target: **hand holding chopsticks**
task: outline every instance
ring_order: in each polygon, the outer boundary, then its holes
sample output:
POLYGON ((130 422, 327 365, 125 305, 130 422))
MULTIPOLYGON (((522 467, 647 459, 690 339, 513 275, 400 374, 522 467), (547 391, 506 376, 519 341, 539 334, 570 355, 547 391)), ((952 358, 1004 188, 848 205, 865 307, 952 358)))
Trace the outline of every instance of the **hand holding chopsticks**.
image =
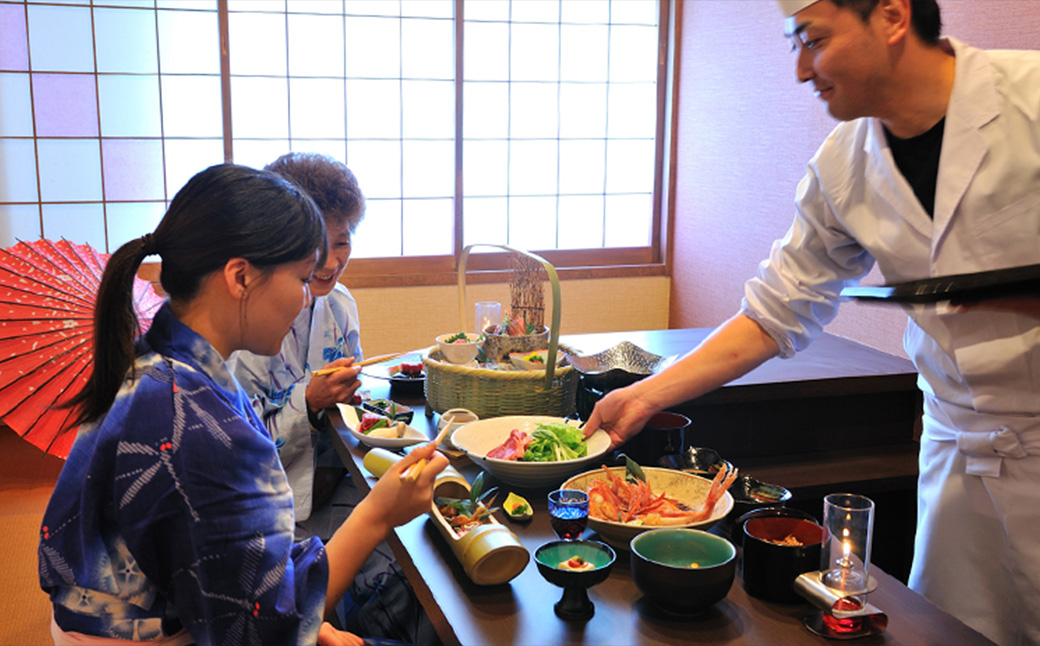
MULTIPOLYGON (((414 482, 417 478, 427 463, 427 459, 420 459, 406 468, 401 474, 401 479, 408 482, 414 482)), ((453 419, 454 415, 450 415, 442 419, 443 423, 443 427, 435 438, 430 442, 435 446, 439 445, 446 437, 451 427, 451 423, 453 419)))
POLYGON ((331 374, 340 370, 352 367, 364 367, 392 360, 406 354, 406 352, 393 353, 382 355, 361 361, 348 366, 341 366, 330 368, 325 368, 311 372, 313 377, 331 374))

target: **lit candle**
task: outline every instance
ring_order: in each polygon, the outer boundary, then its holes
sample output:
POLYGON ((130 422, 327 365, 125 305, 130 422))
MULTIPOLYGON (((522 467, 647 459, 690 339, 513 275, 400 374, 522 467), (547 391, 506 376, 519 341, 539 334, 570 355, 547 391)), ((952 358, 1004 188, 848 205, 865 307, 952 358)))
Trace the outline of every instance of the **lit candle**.
POLYGON ((822 577, 824 585, 846 594, 861 594, 867 590, 869 581, 868 573, 873 511, 873 503, 864 497, 847 494, 832 494, 825 499, 824 524, 827 531, 827 540, 824 546, 822 564, 827 570, 822 577))

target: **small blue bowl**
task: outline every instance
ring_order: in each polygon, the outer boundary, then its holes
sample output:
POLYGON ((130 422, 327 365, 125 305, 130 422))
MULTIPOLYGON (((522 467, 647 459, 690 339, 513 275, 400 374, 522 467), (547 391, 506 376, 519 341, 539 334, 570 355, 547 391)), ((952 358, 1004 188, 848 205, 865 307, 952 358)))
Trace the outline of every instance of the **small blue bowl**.
POLYGON ((639 590, 659 608, 667 613, 683 615, 700 614, 726 597, 735 578, 736 562, 736 549, 729 540, 704 531, 686 528, 663 528, 643 532, 632 539, 630 545, 631 554, 630 563, 632 576, 639 590))

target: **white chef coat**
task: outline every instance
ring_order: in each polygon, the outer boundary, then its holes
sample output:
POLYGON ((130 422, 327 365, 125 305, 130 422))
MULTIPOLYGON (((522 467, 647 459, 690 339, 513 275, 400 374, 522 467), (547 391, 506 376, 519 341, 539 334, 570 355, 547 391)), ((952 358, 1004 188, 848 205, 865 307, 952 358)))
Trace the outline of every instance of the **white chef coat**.
POLYGON ((257 355, 244 351, 235 352, 229 361, 231 369, 275 440, 294 496, 294 513, 297 524, 305 520, 312 514, 313 480, 317 457, 316 446, 319 439, 308 418, 305 394, 312 371, 342 357, 354 357, 356 362, 363 358, 359 338, 358 309, 354 299, 346 287, 338 283, 328 295, 314 298, 311 308, 306 308, 298 315, 284 340, 279 354, 271 357, 257 355))
MULTIPOLYGON (((982 51, 945 37, 941 45, 956 56, 956 74, 947 114, 938 172, 934 218, 930 218, 895 165, 880 121, 869 117, 839 124, 814 156, 797 190, 795 223, 760 266, 758 275, 746 284, 743 312, 761 324, 788 358, 808 345, 836 314, 841 288, 858 282, 876 261, 887 283, 1040 263, 1040 51, 982 51)), ((925 396, 918 522, 911 586, 1000 644, 1040 643, 1040 440, 1040 320, 1015 314, 986 311, 955 313, 942 304, 906 306, 909 319, 903 345, 920 373, 918 383, 925 396), (1027 510, 1017 503, 1020 498, 1034 501, 1027 510)))

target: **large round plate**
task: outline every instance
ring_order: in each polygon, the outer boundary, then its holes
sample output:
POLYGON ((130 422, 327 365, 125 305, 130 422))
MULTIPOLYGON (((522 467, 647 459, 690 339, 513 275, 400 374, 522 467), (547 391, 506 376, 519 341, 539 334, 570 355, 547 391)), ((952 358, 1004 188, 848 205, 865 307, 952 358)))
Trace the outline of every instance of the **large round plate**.
MULTIPOLYGON (((692 508, 703 502, 706 497, 712 481, 686 472, 669 469, 643 466, 642 468, 652 491, 655 496, 663 492, 692 508)), ((640 525, 595 519, 590 515, 588 519, 588 527, 597 531, 605 542, 617 548, 628 550, 632 538, 645 531, 657 528, 659 526, 640 525)), ((695 528, 705 530, 723 518, 732 510, 734 503, 733 498, 727 490, 717 502, 711 514, 702 521, 669 527, 695 528)), ((576 475, 565 482, 560 488, 587 490, 589 485, 595 479, 607 479, 602 468, 576 475)), ((625 467, 611 467, 610 470, 624 479, 625 467)))
POLYGON ((538 488, 556 487, 570 475, 593 463, 599 462, 610 447, 610 438, 600 429, 586 440, 588 451, 584 458, 552 462, 525 462, 487 458, 485 454, 506 441, 513 429, 518 429, 531 434, 539 423, 567 423, 578 427, 579 422, 558 417, 542 416, 504 416, 472 422, 455 430, 451 437, 451 442, 466 454, 477 465, 505 484, 519 487, 538 488))
POLYGON ((420 431, 410 426, 406 426, 403 437, 395 438, 371 437, 356 430, 359 426, 359 420, 356 411, 353 406, 346 405, 341 403, 338 407, 344 422, 351 434, 361 442, 370 447, 396 449, 415 444, 430 441, 428 437, 420 431))

